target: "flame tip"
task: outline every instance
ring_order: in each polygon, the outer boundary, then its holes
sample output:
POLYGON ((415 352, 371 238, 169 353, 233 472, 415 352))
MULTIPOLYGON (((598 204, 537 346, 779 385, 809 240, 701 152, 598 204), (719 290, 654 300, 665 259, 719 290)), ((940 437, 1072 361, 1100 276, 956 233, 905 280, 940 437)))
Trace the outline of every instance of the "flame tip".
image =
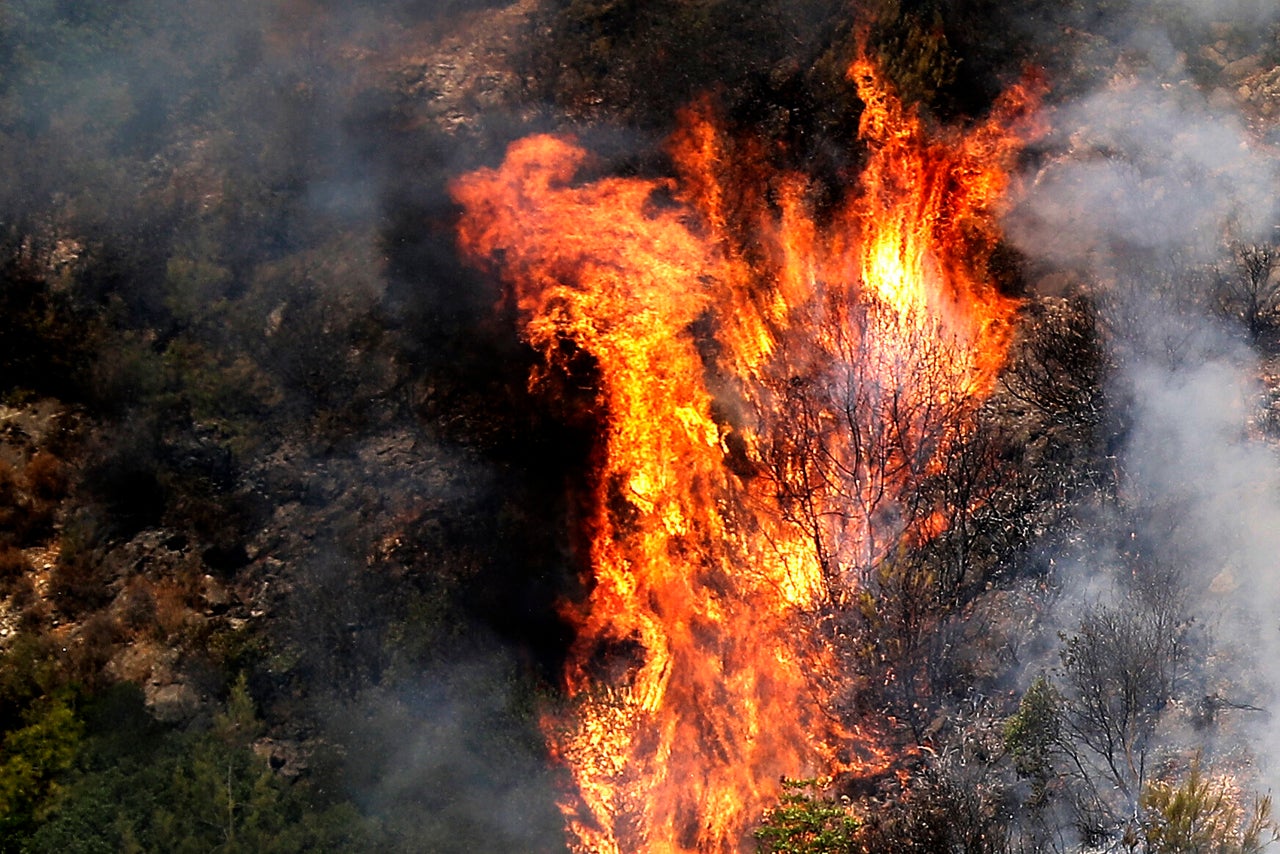
POLYGON ((551 366, 569 359, 566 341, 593 358, 604 425, 589 518, 591 579, 582 601, 560 605, 578 633, 564 675, 565 708, 547 709, 541 721, 551 756, 568 767, 576 787, 561 804, 572 851, 600 854, 629 850, 734 852, 792 774, 876 776, 894 767, 880 730, 833 712, 837 652, 813 615, 860 605, 853 579, 899 547, 918 545, 942 530, 948 518, 939 508, 892 528, 893 514, 873 509, 929 477, 966 433, 976 404, 991 391, 1004 359, 1017 302, 998 294, 987 278, 988 257, 998 241, 996 217, 1023 123, 1035 114, 1024 93, 1011 93, 988 121, 968 129, 927 134, 916 111, 901 104, 864 51, 846 71, 865 104, 859 131, 870 152, 857 186, 818 221, 812 182, 797 174, 770 172, 764 146, 724 135, 711 97, 683 108, 680 127, 666 144, 677 175, 659 179, 580 177, 591 156, 574 141, 544 134, 513 144, 501 166, 460 177, 450 190, 463 208, 458 243, 475 262, 498 264, 524 322, 523 334, 551 366), (863 436, 899 434, 877 470, 854 439, 850 419, 863 436))

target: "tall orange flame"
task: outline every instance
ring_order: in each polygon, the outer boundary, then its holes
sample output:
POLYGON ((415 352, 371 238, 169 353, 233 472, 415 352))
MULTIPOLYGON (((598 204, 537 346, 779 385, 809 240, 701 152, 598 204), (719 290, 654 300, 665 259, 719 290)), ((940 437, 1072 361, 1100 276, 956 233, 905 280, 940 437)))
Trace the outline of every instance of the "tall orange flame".
POLYGON ((572 847, 578 852, 731 852, 744 849, 752 825, 777 794, 780 776, 882 771, 892 759, 837 708, 834 650, 818 615, 841 602, 894 540, 930 535, 932 511, 901 499, 966 430, 966 405, 988 392, 1003 361, 1013 303, 990 286, 985 265, 997 238, 995 219, 1030 102, 1021 89, 1006 97, 986 124, 930 142, 918 118, 887 92, 870 63, 859 60, 849 72, 866 106, 860 132, 870 150, 860 189, 821 224, 811 211, 809 185, 797 174, 769 174, 761 146, 725 137, 705 104, 687 110, 670 148, 679 180, 612 178, 574 183, 590 156, 570 140, 543 134, 512 144, 502 165, 463 176, 451 189, 463 207, 459 245, 476 261, 489 259, 510 283, 526 337, 553 370, 575 349, 594 358, 606 432, 592 499, 590 575, 584 599, 565 607, 578 632, 565 677, 566 706, 547 713, 544 726, 552 752, 571 770, 577 788, 563 803, 572 847))

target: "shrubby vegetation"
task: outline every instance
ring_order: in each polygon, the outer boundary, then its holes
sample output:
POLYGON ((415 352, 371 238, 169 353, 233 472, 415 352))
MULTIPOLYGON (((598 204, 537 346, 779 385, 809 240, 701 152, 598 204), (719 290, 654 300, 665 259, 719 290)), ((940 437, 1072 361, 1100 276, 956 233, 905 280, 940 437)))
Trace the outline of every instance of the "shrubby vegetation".
POLYGON ((559 648, 552 602, 564 571, 553 532, 560 505, 522 466, 556 466, 567 445, 553 419, 528 422, 521 356, 475 352, 516 350, 501 330, 478 327, 496 299, 454 260, 443 181, 460 167, 456 144, 405 111, 398 76, 350 57, 407 27, 434 28, 485 3, 228 3, 133 0, 105 6, 18 0, 0 15, 0 147, 7 169, 0 195, 0 399, 5 405, 0 472, 0 849, 7 851, 198 851, 538 850, 560 831, 528 698, 559 648), (491 711, 449 763, 428 760, 455 733, 436 719, 480 704, 491 711), (456 656, 476 661, 471 677, 423 700, 421 686, 456 656), (531 662, 512 664, 505 643, 534 650, 531 662), (416 739, 419 763, 403 769, 403 742, 416 739), (520 768, 520 786, 500 784, 502 767, 520 768), (398 787, 370 795, 395 767, 398 787), (493 817, 500 809, 522 816, 504 824, 493 817))
POLYGON ((820 780, 783 780, 784 793, 778 805, 769 810, 755 834, 762 852, 773 854, 796 854, 801 851, 816 854, 838 854, 849 849, 858 831, 859 823, 845 807, 816 793, 820 780))
POLYGON ((140 690, 128 683, 106 690, 74 710, 66 702, 33 706, 30 725, 5 736, 9 760, 0 772, 0 786, 22 796, 5 798, 2 809, 7 832, 2 850, 15 852, 65 850, 80 852, 159 851, 367 851, 378 844, 377 826, 367 822, 348 804, 332 804, 311 782, 291 782, 275 774, 251 749, 262 728, 242 678, 233 685, 225 706, 206 729, 185 732, 158 725, 144 709, 140 690), (56 785, 35 775, 58 774, 56 785))
MULTIPOLYGON (((104 4, 11 0, 0 28, 0 402, 0 851, 556 851, 564 846, 535 712, 569 642, 553 603, 572 587, 571 488, 588 468, 596 422, 574 400, 535 404, 524 391, 529 360, 499 312, 496 287, 455 258, 445 184, 453 173, 497 157, 506 138, 530 129, 513 107, 457 132, 423 116, 422 49, 453 16, 502 3, 284 3, 141 0, 104 4), (183 698, 170 704, 140 674, 154 673, 183 698), (307 756, 272 752, 274 742, 309 746, 307 756)), ((1062 300, 1028 301, 1014 358, 971 440, 919 484, 921 506, 947 505, 960 514, 943 536, 865 569, 856 601, 823 615, 852 673, 842 714, 897 721, 908 795, 891 779, 793 782, 755 836, 764 852, 1065 851, 1076 839, 1149 851, 1258 851, 1275 830, 1269 801, 1228 780, 1211 737, 1223 719, 1251 713, 1251 695, 1224 699, 1204 668, 1213 653, 1169 552, 1134 537, 1142 510, 1122 489, 1117 457, 1132 418, 1110 384, 1122 315, 1084 285, 1062 300), (1063 561, 1089 541, 1115 546, 1114 584, 1059 626, 1049 619, 1063 561)), ((557 0, 540 8, 519 64, 526 104, 553 105, 532 121, 598 133, 619 172, 662 171, 658 141, 683 102, 709 90, 733 126, 779 140, 776 158, 833 186, 856 168, 859 104, 843 77, 862 34, 838 2, 557 0)), ((1047 67, 1062 98, 1114 72, 1121 50, 1102 24, 1119 3, 878 0, 866 39, 897 88, 933 120, 977 116, 1029 60, 1047 67)), ((1278 308, 1275 246, 1236 240, 1212 269, 1187 270, 1206 302, 1258 349, 1272 346, 1278 308)), ((1190 23, 1171 30, 1198 80, 1213 75, 1196 50, 1203 33, 1190 23)), ((1023 258, 1003 248, 1002 288, 1026 286, 1023 258)))

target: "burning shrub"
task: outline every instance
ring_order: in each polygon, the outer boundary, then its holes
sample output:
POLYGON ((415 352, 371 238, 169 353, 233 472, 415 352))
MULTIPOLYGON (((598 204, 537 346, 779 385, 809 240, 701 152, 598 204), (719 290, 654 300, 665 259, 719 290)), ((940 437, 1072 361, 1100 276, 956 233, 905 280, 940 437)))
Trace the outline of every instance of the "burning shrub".
MULTIPOLYGON (((955 602, 969 583, 967 563, 953 563, 940 583, 935 567, 885 558, 934 539, 949 521, 921 487, 970 436, 978 403, 991 394, 1006 353, 1015 302, 996 288, 988 269, 997 242, 994 219, 1019 140, 1035 132, 1033 91, 1012 89, 985 123, 933 139, 917 113, 898 100, 872 61, 859 57, 845 72, 864 103, 859 136, 870 151, 860 183, 821 214, 817 181, 772 169, 766 144, 734 136, 705 101, 686 110, 668 146, 678 177, 665 181, 610 176, 582 183, 591 155, 567 139, 542 134, 513 143, 502 166, 461 177, 451 191, 466 210, 458 228, 462 249, 509 281, 527 342, 544 358, 533 379, 566 367, 567 354, 585 350, 598 365, 596 405, 606 413, 588 523, 592 575, 586 599, 570 608, 579 634, 566 671, 570 710, 547 722, 550 745, 572 770, 581 802, 566 809, 579 848, 606 850, 654 843, 709 852, 737 850, 752 814, 769 802, 780 771, 851 764, 873 773, 891 762, 871 736, 850 733, 831 712, 836 652, 820 614, 850 604, 851 593, 879 569, 903 610, 887 617, 906 624, 886 671, 918 653, 941 598, 955 602), (604 674, 596 664, 618 648, 627 650, 604 674)), ((907 673, 908 692, 928 691, 907 673)))

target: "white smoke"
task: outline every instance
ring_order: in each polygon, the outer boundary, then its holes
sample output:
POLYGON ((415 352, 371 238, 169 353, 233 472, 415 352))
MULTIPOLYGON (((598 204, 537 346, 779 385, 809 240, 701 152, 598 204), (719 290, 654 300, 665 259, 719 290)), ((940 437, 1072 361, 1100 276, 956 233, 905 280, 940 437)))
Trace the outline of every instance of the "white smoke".
MULTIPOLYGON (((1107 388, 1114 407, 1123 412, 1118 450, 1123 473, 1120 493, 1150 529, 1138 534, 1159 546, 1155 558, 1182 566, 1193 614, 1211 626, 1219 658, 1227 664, 1210 682, 1232 701, 1280 710, 1272 685, 1280 684, 1280 463, 1275 440, 1264 436, 1257 423, 1263 398, 1259 351, 1246 344, 1242 330, 1213 311, 1211 265, 1221 261, 1228 242, 1275 242, 1277 157, 1256 139, 1229 89, 1190 79, 1185 56, 1174 47, 1173 29, 1225 32, 1273 24, 1280 13, 1274 3, 1251 0, 1212 3, 1185 0, 1136 8, 1105 26, 1119 56, 1127 57, 1100 89, 1053 109, 1046 156, 1029 180, 1027 195, 1007 224, 1009 236, 1029 257, 1056 271, 1070 270, 1098 301, 1115 371, 1107 388), (1153 25, 1163 15, 1168 31, 1153 25)), ((1266 714, 1238 715, 1266 786, 1280 790, 1280 744, 1266 714)))

